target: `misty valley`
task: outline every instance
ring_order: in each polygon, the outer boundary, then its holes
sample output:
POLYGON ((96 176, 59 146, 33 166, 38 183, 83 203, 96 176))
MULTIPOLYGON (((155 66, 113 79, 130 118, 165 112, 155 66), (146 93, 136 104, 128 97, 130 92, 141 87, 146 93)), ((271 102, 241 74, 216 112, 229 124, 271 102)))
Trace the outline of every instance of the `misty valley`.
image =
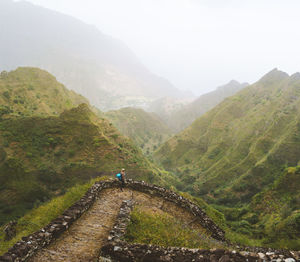
POLYGON ((300 73, 287 74, 274 64, 253 81, 226 81, 200 94, 179 88, 171 81, 154 72, 122 41, 71 15, 44 7, 43 2, 27 1, 0 0, 0 245, 0 261, 97 261, 101 262, 134 261, 300 261, 300 73))

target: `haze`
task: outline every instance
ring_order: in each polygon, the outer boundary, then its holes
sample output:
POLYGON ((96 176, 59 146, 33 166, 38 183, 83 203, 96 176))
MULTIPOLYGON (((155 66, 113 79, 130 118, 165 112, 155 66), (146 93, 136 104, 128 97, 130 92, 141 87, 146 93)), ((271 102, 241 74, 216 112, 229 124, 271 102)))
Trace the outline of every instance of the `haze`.
POLYGON ((300 22, 300 1, 294 0, 227 0, 196 0, 192 1, 184 0, 90 0, 83 1, 75 0, 30 0, 30 2, 77 17, 87 23, 96 25, 101 31, 125 42, 151 71, 166 78, 179 88, 185 90, 191 90, 198 95, 209 91, 233 79, 243 82, 247 81, 251 83, 258 80, 261 76, 275 67, 290 73, 300 71, 299 60, 300 32, 299 28, 300 22))

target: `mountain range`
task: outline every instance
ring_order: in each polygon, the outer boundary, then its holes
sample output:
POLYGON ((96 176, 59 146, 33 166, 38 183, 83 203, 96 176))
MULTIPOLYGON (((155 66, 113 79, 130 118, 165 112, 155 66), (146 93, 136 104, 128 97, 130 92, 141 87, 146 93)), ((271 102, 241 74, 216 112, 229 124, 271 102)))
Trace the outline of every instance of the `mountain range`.
POLYGON ((174 97, 182 96, 182 93, 166 80, 152 73, 143 65, 132 51, 121 41, 100 32, 96 27, 86 24, 75 18, 23 1, 1 0, 0 5, 0 22, 1 26, 0 43, 0 71, 14 69, 20 66, 29 66, 42 68, 55 75, 63 84, 88 98, 92 104, 103 110, 115 109, 127 106, 144 106, 151 101, 165 96, 174 97))
POLYGON ((166 116, 166 123, 174 132, 178 132, 189 126, 192 122, 224 100, 226 98, 233 95, 245 87, 249 85, 248 83, 240 83, 235 80, 233 80, 225 85, 219 87, 215 90, 208 93, 202 95, 192 102, 188 103, 181 107, 176 110, 171 111, 170 115, 166 116))
POLYGON ((289 76, 275 68, 256 83, 243 89, 235 95, 228 98, 198 119, 189 127, 169 140, 155 153, 155 157, 166 168, 180 173, 186 190, 206 197, 206 199, 231 206, 250 201, 252 197, 274 181, 286 166, 294 166, 298 163, 300 150, 299 141, 300 77, 299 73, 289 76))

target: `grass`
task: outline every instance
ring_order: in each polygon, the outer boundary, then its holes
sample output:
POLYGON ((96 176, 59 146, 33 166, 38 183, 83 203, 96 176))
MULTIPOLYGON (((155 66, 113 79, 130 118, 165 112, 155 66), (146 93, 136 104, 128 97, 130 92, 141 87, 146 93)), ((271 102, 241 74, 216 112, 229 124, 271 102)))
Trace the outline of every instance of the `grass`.
POLYGON ((172 138, 155 152, 154 158, 166 168, 175 172, 181 181, 179 190, 187 192, 194 196, 199 196, 225 215, 225 230, 233 241, 259 245, 294 248, 299 238, 300 228, 300 219, 298 213, 300 209, 300 172, 295 168, 289 168, 286 173, 285 168, 299 164, 300 146, 300 94, 299 89, 300 81, 274 70, 260 81, 244 89, 234 96, 226 99, 210 111, 198 119, 189 127, 172 138))
POLYGON ((295 165, 299 160, 296 156, 300 154, 299 118, 300 106, 299 91, 295 86, 299 87, 300 81, 280 76, 277 82, 272 79, 281 72, 277 72, 268 76, 272 81, 260 81, 255 84, 244 89, 233 97, 228 98, 198 119, 189 127, 169 140, 154 154, 154 158, 166 168, 176 172, 183 182, 183 191, 187 191, 199 196, 203 196, 210 203, 222 204, 228 206, 238 206, 250 202, 252 197, 274 182, 281 172, 284 165, 295 165), (278 91, 282 92, 281 96, 277 97, 278 91), (188 182, 193 179, 193 183, 188 182))
POLYGON ((156 245, 168 247, 171 246, 176 247, 199 248, 205 249, 219 246, 215 242, 211 242, 210 238, 201 230, 193 229, 183 222, 172 216, 166 213, 158 214, 143 210, 138 207, 136 207, 131 214, 131 221, 126 231, 125 239, 130 242, 156 245))
MULTIPOLYGON (((48 202, 30 211, 17 221, 17 234, 12 240, 8 241, 4 241, 4 234, 0 235, 0 255, 4 254, 8 249, 21 239, 21 238, 37 231, 48 224, 54 219, 63 213, 66 209, 72 205, 81 198, 92 185, 97 181, 106 180, 108 177, 99 177, 97 178, 91 179, 88 183, 76 185, 67 190, 67 191, 64 195, 54 198, 48 202)), ((3 232, 3 226, 0 231, 3 232)))

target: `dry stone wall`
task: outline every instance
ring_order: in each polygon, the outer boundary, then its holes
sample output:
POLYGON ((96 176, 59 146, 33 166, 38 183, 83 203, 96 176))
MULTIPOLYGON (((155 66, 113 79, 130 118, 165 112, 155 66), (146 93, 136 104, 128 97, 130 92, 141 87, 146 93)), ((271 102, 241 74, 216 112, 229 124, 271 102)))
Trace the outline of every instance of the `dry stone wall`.
MULTIPOLYGON (((277 252, 254 253, 250 251, 244 251, 240 252, 217 249, 215 250, 205 250, 181 248, 165 248, 157 246, 127 243, 123 239, 128 224, 130 220, 130 213, 134 203, 131 201, 124 201, 122 205, 114 227, 111 231, 106 244, 102 248, 102 254, 107 257, 110 257, 116 261, 181 261, 179 262, 192 261, 265 261, 273 259, 283 259, 289 257, 289 262, 296 261, 299 255, 298 252, 283 254, 277 252)), ((0 257, 0 262, 14 262, 25 261, 30 257, 38 250, 48 245, 70 227, 72 223, 80 217, 85 211, 89 209, 97 198, 102 190, 108 188, 119 187, 119 182, 115 180, 96 182, 86 193, 81 199, 69 208, 60 216, 40 230, 22 239, 9 249, 7 253, 0 257)), ((206 213, 190 201, 175 193, 164 188, 137 181, 129 180, 125 183, 127 188, 163 198, 191 212, 198 219, 202 226, 209 230, 214 238, 218 240, 225 241, 225 236, 224 231, 217 226, 206 214, 206 213)), ((273 260, 276 261, 285 261, 283 260, 273 260)))
MULTIPOLYGON (((70 227, 72 223, 80 217, 85 211, 89 209, 94 202, 98 197, 100 192, 104 189, 108 188, 119 187, 119 182, 115 180, 110 180, 108 181, 104 181, 96 182, 86 193, 82 198, 69 208, 60 216, 43 228, 36 232, 26 237, 23 237, 21 241, 17 242, 14 246, 9 249, 7 253, 0 257, 0 261, 12 262, 11 261, 17 262, 25 261, 30 257, 38 250, 48 245, 62 233, 70 227)), ((225 233, 198 207, 190 201, 175 193, 159 186, 148 184, 142 181, 138 181, 128 180, 125 186, 133 190, 134 190, 161 197, 169 201, 171 201, 184 208, 192 212, 196 216, 198 217, 203 226, 212 232, 212 236, 219 240, 225 240, 225 233)))
POLYGON ((176 247, 165 247, 143 244, 129 243, 124 240, 126 229, 130 221, 130 214, 134 203, 131 201, 123 201, 115 224, 108 237, 107 243, 101 248, 101 251, 99 261, 105 261, 103 258, 110 258, 106 261, 129 262, 192 262, 190 261, 199 262, 228 262, 232 261, 241 262, 247 261, 251 262, 258 261, 274 261, 278 262, 282 261, 289 262, 300 261, 300 252, 281 251, 275 250, 259 248, 255 249, 250 247, 248 251, 242 251, 218 249, 212 249, 208 250, 200 249, 192 249, 176 247))

